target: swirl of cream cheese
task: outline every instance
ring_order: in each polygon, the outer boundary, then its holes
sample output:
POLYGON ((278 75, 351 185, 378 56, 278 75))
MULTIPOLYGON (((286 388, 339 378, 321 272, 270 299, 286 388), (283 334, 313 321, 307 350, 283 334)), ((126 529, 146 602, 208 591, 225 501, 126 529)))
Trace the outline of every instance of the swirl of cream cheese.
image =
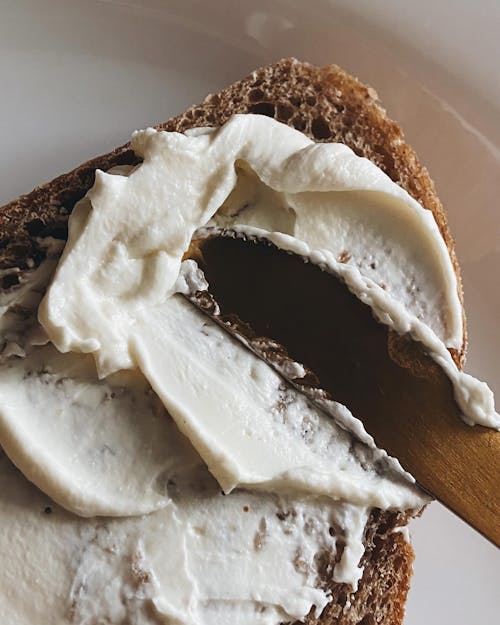
POLYGON ((132 147, 144 162, 126 177, 97 172, 95 184, 88 195, 93 210, 82 204, 71 217, 69 239, 53 283, 40 308, 40 319, 52 341, 62 351, 93 352, 101 376, 135 365, 126 345, 136 317, 143 309, 161 304, 171 295, 183 256, 196 229, 213 219, 281 231, 307 243, 313 249, 327 249, 336 256, 345 254, 360 271, 380 284, 425 323, 450 347, 462 347, 462 312, 455 275, 448 251, 430 211, 424 209, 369 160, 358 157, 343 144, 315 144, 301 133, 262 115, 235 115, 221 129, 199 129, 185 134, 161 132, 150 129, 133 134, 132 147))

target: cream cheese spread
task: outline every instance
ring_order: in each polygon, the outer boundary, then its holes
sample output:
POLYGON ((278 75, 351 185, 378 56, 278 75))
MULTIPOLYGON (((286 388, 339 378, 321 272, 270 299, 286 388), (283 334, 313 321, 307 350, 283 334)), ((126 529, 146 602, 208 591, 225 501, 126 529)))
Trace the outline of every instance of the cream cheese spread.
POLYGON ((93 360, 89 355, 61 354, 51 345, 36 318, 37 306, 57 262, 57 256, 49 252, 49 258, 33 272, 29 280, 4 300, 4 313, 0 319, 0 330, 5 344, 0 356, 0 441, 3 448, 22 470, 25 476, 67 509, 84 516, 142 514, 166 505, 168 498, 156 489, 156 481, 189 467, 193 460, 199 461, 189 444, 166 416, 165 409, 142 376, 132 372, 114 376, 104 381, 98 381, 93 360))
MULTIPOLYGON (((9 325, 9 338, 21 347, 24 357, 3 356, 0 379, 0 440, 5 451, 32 482, 67 509, 84 516, 103 515, 122 516, 146 513, 167 505, 169 500, 158 488, 158 483, 187 470, 199 458, 182 434, 188 436, 226 493, 238 487, 308 492, 382 508, 418 508, 423 498, 398 468, 390 465, 384 452, 353 443, 352 437, 322 410, 315 407, 271 369, 185 301, 178 294, 142 320, 143 332, 131 338, 131 347, 157 394, 138 372, 120 372, 98 381, 92 357, 81 354, 61 354, 51 345, 33 345, 30 341, 36 327, 35 307, 19 316, 20 302, 3 316, 4 326, 9 325), (167 417, 165 409, 174 417, 178 427, 167 417), (224 437, 213 436, 213 432, 224 432, 224 437), (243 445, 239 435, 242 429, 245 433, 243 445)), ((338 405, 335 415, 344 418, 345 408, 338 405)), ((44 344, 43 336, 36 341, 44 344)))
MULTIPOLYGON (((0 418, 2 442, 25 475, 51 496, 51 500, 28 483, 0 453, 0 553, 9 555, 9 566, 0 568, 0 621, 16 625, 30 625, 50 617, 54 623, 128 622, 134 625, 155 623, 268 625, 304 618, 313 606, 317 614, 330 601, 324 578, 349 584, 355 589, 363 571, 360 565, 365 527, 372 506, 420 509, 428 499, 399 471, 387 464, 383 453, 358 442, 265 365, 177 295, 170 300, 181 312, 168 315, 168 321, 182 336, 175 348, 197 349, 197 367, 186 378, 194 383, 184 390, 189 401, 197 381, 207 374, 207 384, 221 384, 213 370, 225 367, 233 385, 250 383, 249 392, 260 395, 262 414, 252 413, 267 428, 309 461, 328 470, 330 496, 302 494, 291 479, 287 492, 273 493, 268 488, 236 489, 226 496, 149 387, 133 371, 99 381, 90 355, 57 353, 36 321, 37 306, 57 260, 52 256, 25 279, 21 288, 6 297, 0 332, 5 344, 0 359, 0 418), (146 516, 85 519, 71 515, 51 502, 53 498, 82 516, 137 514, 146 506, 158 508, 146 516), (18 449, 12 447, 10 426, 21 432, 18 449), (215 360, 207 361, 208 353, 215 352, 215 360)), ((185 270, 177 284, 204 287, 198 275, 185 270)), ((182 359, 176 371, 182 373, 182 359)))
POLYGON ((368 514, 366 509, 346 503, 326 504, 322 501, 239 491, 226 498, 202 463, 183 474, 178 481, 170 480, 164 484, 169 493, 169 506, 145 516, 117 519, 84 519, 68 513, 27 482, 0 452, 0 553, 9 555, 0 571, 0 622, 12 625, 32 625, 36 623, 128 623, 132 625, 179 623, 202 625, 269 625, 303 618, 314 605, 318 614, 328 602, 328 594, 319 578, 326 575, 339 581, 358 579, 362 571, 357 566, 363 550, 362 539, 368 514), (347 544, 339 564, 333 567, 339 546, 344 540, 347 544))
POLYGON ((358 268, 380 280, 388 292, 419 315, 450 347, 460 347, 463 339, 462 314, 455 273, 445 244, 430 211, 425 210, 367 159, 357 157, 347 146, 336 144, 315 144, 301 133, 266 117, 253 115, 236 115, 219 130, 203 129, 184 134, 148 130, 135 133, 131 141, 135 152, 145 160, 128 177, 97 172, 94 187, 88 194, 89 202, 80 204, 72 216, 68 242, 54 282, 39 313, 52 341, 62 351, 93 352, 100 375, 135 366, 127 345, 131 329, 141 311, 161 304, 172 294, 182 258, 196 229, 207 224, 221 208, 219 219, 278 230, 305 241, 313 249, 329 248, 336 255, 347 253, 358 268), (273 215, 270 222, 259 223, 262 213, 273 215), (239 181, 237 170, 253 172, 239 181))
MULTIPOLYGON (((21 288, 6 297, 1 336, 5 344, 0 359, 1 392, 0 423, 12 418, 24 430, 30 463, 22 471, 51 494, 51 499, 30 485, 0 451, 0 554, 8 554, 9 565, 0 568, 0 621, 15 625, 30 625, 50 619, 55 623, 127 622, 136 625, 157 623, 269 625, 304 618, 313 606, 317 613, 330 601, 324 578, 356 585, 362 574, 363 537, 371 506, 290 492, 279 494, 238 489, 225 497, 218 484, 146 385, 133 377, 99 381, 90 356, 57 353, 34 321, 38 302, 53 269, 55 258, 50 258, 24 280, 21 288), (50 500, 57 498, 68 508, 85 515, 103 513, 103 501, 112 514, 122 514, 128 505, 130 515, 153 497, 159 502, 158 510, 144 516, 86 519, 69 514, 50 500), (23 358, 6 348, 16 341, 23 358), (29 468, 37 461, 47 463, 32 474, 29 468), (39 459, 36 443, 48 451, 39 459)), ((347 471, 366 491, 389 490, 399 506, 420 508, 427 499, 400 474, 381 475, 380 457, 366 449, 287 386, 269 369, 271 382, 279 383, 281 405, 271 412, 282 432, 305 433, 313 450, 322 447, 321 436, 329 437, 339 458, 332 458, 340 473, 347 471)), ((228 352, 265 370, 264 364, 231 340, 228 352)), ((216 325, 214 338, 206 344, 210 350, 226 340, 216 325)), ((201 332, 211 331, 192 307, 201 332)), ((197 326, 187 323, 196 340, 197 326)), ((9 440, 2 429, 2 443, 9 440)))
MULTIPOLYGON (((159 132, 151 129, 133 134, 132 146, 145 161, 127 176, 97 172, 95 185, 72 215, 68 242, 54 280, 39 310, 39 319, 58 350, 93 353, 100 377, 121 369, 136 368, 146 357, 132 353, 141 333, 150 333, 154 312, 170 306, 169 299, 175 291, 182 258, 195 231, 212 221, 237 220, 242 228, 279 229, 274 240, 282 240, 297 253, 319 253, 321 263, 342 276, 354 294, 371 306, 379 320, 400 332, 411 332, 423 342, 454 383, 455 395, 467 422, 500 427, 500 417, 495 413, 492 394, 486 385, 458 371, 444 344, 460 348, 463 339, 462 314, 455 273, 444 242, 430 211, 424 209, 368 160, 357 156, 346 146, 339 144, 316 144, 300 133, 265 116, 236 115, 220 129, 197 129, 186 134, 159 132), (338 261, 334 243, 338 238, 345 249, 345 236, 350 243, 348 254, 356 253, 357 261, 351 264, 338 261), (360 259, 361 250, 381 272, 382 286, 373 281, 360 259), (390 250, 390 260, 373 259, 380 250, 390 250), (411 285, 402 288, 402 276, 411 276, 411 285), (237 171, 243 172, 243 182, 238 181, 237 171), (407 309, 411 304, 417 315, 407 309), (411 292, 416 300, 407 300, 411 292)), ((169 333, 155 333, 153 324, 154 344, 169 333)), ((148 378, 154 375, 149 367, 141 367, 148 378)), ((185 413, 176 423, 187 424, 185 413)), ((155 391, 162 395, 156 378, 155 391)))
POLYGON ((199 129, 183 134, 147 130, 133 134, 132 145, 144 162, 130 171, 97 172, 95 186, 72 212, 67 244, 38 314, 42 329, 33 317, 55 261, 34 272, 36 288, 23 290, 21 301, 9 300, 3 310, 5 346, 0 371, 0 444, 26 476, 65 508, 81 515, 148 515, 129 518, 79 520, 56 507, 57 516, 40 517, 41 494, 36 495, 4 459, 0 459, 0 513, 7 529, 0 538, 0 549, 16 537, 15 566, 21 568, 22 532, 34 542, 30 562, 17 587, 14 576, 0 572, 0 581, 17 613, 14 624, 30 623, 29 609, 58 615, 54 620, 85 623, 97 618, 111 622, 154 623, 270 625, 303 619, 313 607, 319 613, 329 599, 319 567, 328 553, 327 576, 356 587, 362 573, 363 532, 371 507, 418 510, 428 500, 384 452, 375 448, 354 414, 332 402, 330 416, 291 387, 277 373, 191 306, 180 293, 204 285, 196 271, 181 272, 182 259, 195 232, 202 227, 229 227, 270 237, 277 245, 304 255, 345 280, 353 294, 369 304, 380 321, 425 343, 454 384, 457 401, 469 421, 499 427, 489 388, 457 371, 445 346, 460 348, 463 336, 462 315, 455 272, 433 216, 369 162, 338 143, 317 145, 297 131, 265 117, 240 114, 220 129, 199 129), (51 557, 51 581, 37 588, 33 606, 24 610, 20 595, 43 576, 43 560, 51 557), (23 532, 15 528, 17 517, 22 516, 23 532), (346 425, 363 439, 353 438, 346 425))

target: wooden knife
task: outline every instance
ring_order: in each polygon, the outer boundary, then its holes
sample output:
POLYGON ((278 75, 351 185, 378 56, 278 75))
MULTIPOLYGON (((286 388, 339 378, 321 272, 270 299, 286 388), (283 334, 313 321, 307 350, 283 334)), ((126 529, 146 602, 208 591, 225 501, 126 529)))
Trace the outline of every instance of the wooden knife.
POLYGON ((495 544, 500 547, 500 432, 480 426, 471 427, 463 422, 447 376, 425 351, 423 345, 406 336, 399 336, 374 318, 370 308, 355 297, 340 280, 298 256, 284 252, 264 241, 248 241, 228 236, 213 236, 194 242, 187 255, 197 261, 208 281, 211 304, 204 297, 193 300, 198 306, 234 335, 244 339, 262 358, 289 358, 304 365, 310 373, 300 382, 305 390, 312 386, 324 390, 332 398, 347 406, 363 423, 378 445, 400 461, 422 487, 495 544))

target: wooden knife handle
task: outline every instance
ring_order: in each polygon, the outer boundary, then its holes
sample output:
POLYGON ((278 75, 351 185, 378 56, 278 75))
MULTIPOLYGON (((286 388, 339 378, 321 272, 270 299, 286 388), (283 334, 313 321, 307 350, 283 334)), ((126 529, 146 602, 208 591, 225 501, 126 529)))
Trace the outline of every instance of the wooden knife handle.
POLYGON ((423 411, 410 421, 403 418, 373 419, 365 425, 380 446, 399 459, 402 465, 415 476, 421 486, 459 516, 493 542, 496 546, 500 546, 500 433, 480 426, 469 426, 459 420, 452 404, 447 411, 441 404, 439 412, 423 411))

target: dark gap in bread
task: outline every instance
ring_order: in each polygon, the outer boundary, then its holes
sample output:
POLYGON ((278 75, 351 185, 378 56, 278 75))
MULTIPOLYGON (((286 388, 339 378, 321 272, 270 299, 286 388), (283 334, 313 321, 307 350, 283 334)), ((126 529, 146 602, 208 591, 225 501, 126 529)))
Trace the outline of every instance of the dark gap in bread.
POLYGON ((374 616, 371 614, 369 614, 365 616, 358 622, 358 625, 377 625, 374 616))
POLYGON ((275 105, 271 102, 257 102, 259 103, 249 105, 249 112, 255 114, 264 115, 270 117, 275 117, 275 105))
POLYGON ((50 237, 64 241, 67 240, 68 232, 68 223, 65 219, 60 221, 46 226, 40 231, 39 236, 41 238, 45 238, 50 237))
POLYGON ((306 121, 303 117, 297 115, 291 119, 292 123, 292 124, 296 130, 298 130, 302 132, 306 129, 307 122, 306 121))
POLYGON ((263 100, 264 96, 264 92, 260 89, 257 87, 253 87, 249 92, 248 97, 250 102, 258 102, 263 100))
POLYGON ((326 140, 331 136, 331 132, 328 124, 326 120, 322 117, 318 117, 313 120, 311 126, 311 131, 313 135, 316 140, 326 140))
POLYGON ((278 120, 282 122, 286 122, 292 117, 294 112, 294 108, 290 105, 286 103, 279 103, 277 106, 276 116, 278 120))
POLYGON ((29 235, 34 237, 39 236, 45 227, 45 223, 42 219, 36 218, 28 222, 25 226, 24 226, 29 235))
POLYGON ((1 286, 2 289, 7 290, 19 284, 19 275, 16 273, 11 273, 2 277, 0 282, 1 286))

